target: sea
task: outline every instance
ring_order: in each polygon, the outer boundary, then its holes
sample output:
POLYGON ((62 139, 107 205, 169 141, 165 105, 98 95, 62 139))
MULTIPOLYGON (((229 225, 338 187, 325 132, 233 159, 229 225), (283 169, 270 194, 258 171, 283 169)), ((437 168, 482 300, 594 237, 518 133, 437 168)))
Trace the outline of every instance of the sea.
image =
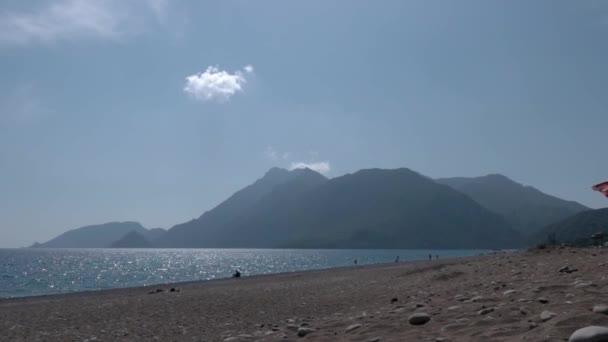
POLYGON ((209 280, 230 277, 235 270, 239 270, 243 276, 288 272, 349 266, 353 265, 356 259, 358 265, 394 262, 398 255, 400 261, 428 259, 429 254, 441 258, 478 255, 490 252, 485 250, 339 250, 299 249, 27 249, 0 249, 0 298, 20 297, 140 286, 199 280, 209 280))

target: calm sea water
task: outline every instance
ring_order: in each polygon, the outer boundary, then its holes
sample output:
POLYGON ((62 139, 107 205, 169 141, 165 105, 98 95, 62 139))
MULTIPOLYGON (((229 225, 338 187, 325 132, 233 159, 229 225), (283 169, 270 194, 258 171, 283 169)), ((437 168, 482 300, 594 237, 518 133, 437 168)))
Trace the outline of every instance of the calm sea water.
POLYGON ((336 267, 353 265, 355 259, 361 264, 392 262, 398 255, 402 261, 428 258, 429 253, 443 258, 447 257, 477 255, 486 252, 481 250, 281 250, 259 249, 0 249, 0 297, 16 297, 82 291, 147 285, 196 280, 207 280, 228 277, 238 268, 244 276, 336 267))

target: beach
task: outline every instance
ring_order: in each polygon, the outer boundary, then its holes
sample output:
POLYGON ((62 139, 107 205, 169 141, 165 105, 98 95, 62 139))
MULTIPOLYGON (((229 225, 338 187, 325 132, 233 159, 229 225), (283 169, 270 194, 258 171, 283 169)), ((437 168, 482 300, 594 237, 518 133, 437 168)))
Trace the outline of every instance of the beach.
POLYGON ((608 250, 596 249, 553 248, 526 252, 500 253, 474 257, 416 261, 268 275, 175 284, 0 300, 0 340, 5 341, 337 341, 564 341, 577 329, 592 325, 608 326, 608 309, 602 311, 602 304, 608 305, 608 250))

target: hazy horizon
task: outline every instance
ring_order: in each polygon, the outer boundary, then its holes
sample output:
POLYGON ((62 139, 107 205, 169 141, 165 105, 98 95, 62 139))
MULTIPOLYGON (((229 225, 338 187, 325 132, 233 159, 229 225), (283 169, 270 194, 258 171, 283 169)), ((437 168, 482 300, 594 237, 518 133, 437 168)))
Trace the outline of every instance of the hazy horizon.
POLYGON ((161 0, 123 1, 66 0, 26 2, 7 0, 0 9, 0 165, 0 247, 20 247, 47 240, 69 229, 112 221, 137 221, 149 228, 167 228, 201 215, 275 166, 287 168, 310 167, 332 178, 361 169, 406 167, 433 178, 500 174, 549 194, 594 208, 608 207, 608 200, 590 188, 593 184, 608 179, 608 161, 604 156, 608 101, 603 90, 608 88, 608 42, 608 4, 595 1, 461 1, 305 2, 173 2, 161 0))

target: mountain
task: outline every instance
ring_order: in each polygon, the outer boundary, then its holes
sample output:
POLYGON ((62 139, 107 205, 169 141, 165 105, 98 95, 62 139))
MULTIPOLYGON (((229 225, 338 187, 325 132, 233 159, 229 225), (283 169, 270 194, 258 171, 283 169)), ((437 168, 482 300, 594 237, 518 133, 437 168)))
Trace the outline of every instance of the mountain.
POLYGON ((534 235, 534 242, 540 243, 545 242, 551 234, 555 234, 555 238, 557 242, 574 242, 583 240, 589 242, 591 235, 597 232, 603 232, 608 234, 608 208, 590 210, 581 212, 554 224, 549 225, 534 235))
POLYGON ((588 210, 588 208, 576 202, 564 200, 544 193, 530 186, 524 186, 500 174, 493 174, 485 176, 469 178, 465 177, 448 178, 436 179, 436 182, 447 185, 467 195, 486 208, 505 217, 515 229, 525 235, 533 235, 546 226, 559 221, 577 213, 588 210))
POLYGON ((487 210, 465 195, 408 169, 384 170, 378 169, 362 170, 355 173, 328 180, 324 177, 310 170, 289 171, 273 169, 262 178, 197 219, 171 228, 164 238, 173 237, 172 242, 188 242, 183 247, 246 247, 353 248, 494 248, 511 247, 517 245, 521 238, 501 216, 487 210), (274 174, 282 175, 281 180, 275 179, 274 174))
POLYGON ((150 248, 152 245, 149 239, 140 233, 136 231, 131 231, 118 240, 113 242, 109 247, 116 248, 150 248))
MULTIPOLYGON (((103 224, 86 226, 68 231, 44 243, 36 243, 30 247, 37 248, 104 248, 111 247, 113 243, 124 238, 128 234, 134 232, 139 234, 147 240, 152 241, 160 238, 166 233, 166 229, 158 228, 148 230, 137 222, 111 222, 103 224)), ((129 241, 125 239, 122 243, 129 241)))
POLYGON ((143 236, 150 241, 154 241, 159 239, 164 236, 164 235, 168 231, 162 228, 150 228, 152 229, 147 229, 147 230, 143 236))
POLYGON ((155 245, 162 247, 213 247, 219 245, 219 239, 223 238, 222 231, 226 225, 249 212, 251 208, 269 194, 274 191, 277 186, 297 180, 295 183, 300 184, 300 188, 310 188, 327 181, 325 177, 308 169, 297 169, 290 171, 276 167, 269 170, 264 176, 248 186, 238 191, 223 202, 211 210, 206 212, 197 219, 172 227, 155 245))

